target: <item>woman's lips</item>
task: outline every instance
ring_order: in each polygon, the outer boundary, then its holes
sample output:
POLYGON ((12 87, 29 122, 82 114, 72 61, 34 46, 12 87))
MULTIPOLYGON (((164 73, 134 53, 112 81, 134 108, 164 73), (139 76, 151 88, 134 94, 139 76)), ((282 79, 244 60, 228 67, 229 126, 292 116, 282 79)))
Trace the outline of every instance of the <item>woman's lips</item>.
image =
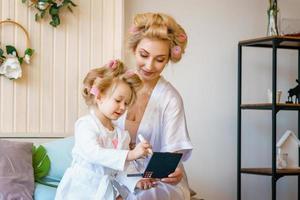
POLYGON ((149 72, 142 69, 141 68, 142 73, 146 76, 150 76, 154 73, 153 72, 149 72))

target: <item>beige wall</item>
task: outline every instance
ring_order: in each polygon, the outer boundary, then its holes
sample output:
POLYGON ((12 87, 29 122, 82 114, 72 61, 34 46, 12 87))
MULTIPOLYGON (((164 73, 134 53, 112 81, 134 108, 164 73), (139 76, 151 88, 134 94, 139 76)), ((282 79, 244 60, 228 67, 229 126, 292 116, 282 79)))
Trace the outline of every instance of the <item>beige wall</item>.
MULTIPOLYGON (((0 136, 64 136, 72 134, 75 120, 81 115, 86 112, 86 107, 82 100, 80 95, 81 83, 87 71, 91 68, 97 67, 108 61, 109 59, 122 57, 123 21, 123 0, 74 0, 78 7, 74 8, 74 13, 65 12, 61 12, 61 24, 58 28, 54 28, 48 24, 50 20, 46 19, 40 22, 35 22, 34 17, 35 11, 29 8, 19 0, 0 0, 0 19, 3 20, 9 18, 16 21, 24 26, 29 32, 32 48, 36 51, 30 65, 23 65, 23 76, 20 80, 13 81, 1 76, 0 79, 0 136)), ((0 28, 0 37, 1 45, 14 44, 20 52, 24 51, 26 46, 24 33, 19 29, 10 25, 2 25, 0 28)))
MULTIPOLYGON (((183 96, 189 131, 194 147, 192 158, 186 164, 189 180, 192 187, 204 200, 236 200, 236 162, 237 100, 237 45, 239 40, 265 36, 267 29, 267 16, 268 0, 143 0, 125 0, 126 30, 135 13, 151 11, 168 13, 180 22, 187 32, 189 40, 186 52, 181 62, 167 67, 164 73, 167 79, 173 83, 183 96)), ((262 167, 271 165, 271 113, 267 111, 245 111, 243 117, 243 150, 242 167, 248 167, 258 166, 262 167)), ((267 89, 271 87, 271 51, 266 49, 254 49, 244 48, 243 98, 243 102, 267 102, 267 89)), ((283 100, 287 100, 287 90, 296 85, 297 51, 280 50, 278 60, 278 72, 280 76, 278 80, 278 87, 284 91, 283 100)), ((243 175, 242 180, 242 200, 262 200, 271 199, 271 178, 265 176, 243 175)), ((297 199, 297 183, 295 177, 284 177, 277 182, 278 200, 288 200, 297 199)), ((300 0, 278 0, 281 18, 300 18, 299 7, 300 9, 300 0)), ((278 138, 282 135, 287 128, 297 131, 296 112, 279 112, 278 117, 278 138)), ((127 53, 126 61, 134 65, 133 61, 127 53)))

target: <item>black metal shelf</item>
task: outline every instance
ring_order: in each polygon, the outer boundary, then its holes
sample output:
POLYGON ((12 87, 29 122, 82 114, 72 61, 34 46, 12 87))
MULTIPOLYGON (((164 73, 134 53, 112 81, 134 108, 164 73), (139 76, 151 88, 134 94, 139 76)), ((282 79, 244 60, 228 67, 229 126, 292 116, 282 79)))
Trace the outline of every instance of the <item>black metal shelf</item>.
MULTIPOLYGON (((271 176, 272 194, 272 200, 276 200, 276 183, 279 178, 285 176, 289 176, 294 175, 298 176, 298 200, 300 200, 300 194, 299 196, 300 186, 300 168, 294 169, 276 169, 276 144, 277 112, 281 110, 285 110, 298 111, 298 130, 300 130, 300 104, 286 104, 282 103, 276 104, 276 95, 272 96, 272 103, 265 103, 243 104, 242 101, 242 51, 243 47, 256 47, 271 48, 272 52, 272 93, 276 94, 277 88, 277 49, 293 49, 298 51, 298 80, 300 80, 300 37, 273 36, 269 37, 264 37, 241 41, 238 44, 238 84, 237 119, 237 200, 241 200, 241 174, 251 174, 260 175, 271 176), (241 168, 241 157, 242 125, 242 110, 271 110, 272 126, 272 157, 272 163, 270 168, 241 168)), ((299 167, 300 165, 300 153, 299 155, 299 167)))

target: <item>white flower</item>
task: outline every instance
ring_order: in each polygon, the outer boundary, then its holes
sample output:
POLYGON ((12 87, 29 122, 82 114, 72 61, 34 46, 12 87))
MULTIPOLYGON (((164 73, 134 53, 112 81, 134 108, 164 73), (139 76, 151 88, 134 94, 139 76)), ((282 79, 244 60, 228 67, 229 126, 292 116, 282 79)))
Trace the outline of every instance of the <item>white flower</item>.
POLYGON ((37 7, 41 10, 46 10, 49 4, 46 2, 38 2, 38 3, 37 7))
POLYGON ((0 73, 8 78, 13 79, 17 79, 21 77, 22 75, 22 70, 20 64, 20 63, 17 57, 10 55, 9 54, 7 58, 1 66, 0 69, 0 73))
POLYGON ((30 64, 30 55, 26 54, 24 58, 24 61, 28 64, 30 64))
POLYGON ((16 51, 14 51, 9 54, 8 55, 16 56, 17 55, 16 51))

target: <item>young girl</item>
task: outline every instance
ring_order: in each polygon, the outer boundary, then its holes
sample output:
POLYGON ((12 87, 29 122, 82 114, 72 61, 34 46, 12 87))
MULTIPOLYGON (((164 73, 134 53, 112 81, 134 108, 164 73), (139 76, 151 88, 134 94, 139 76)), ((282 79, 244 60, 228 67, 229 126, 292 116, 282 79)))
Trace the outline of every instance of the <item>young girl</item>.
POLYGON ((101 68, 93 69, 88 73, 84 80, 83 96, 91 112, 87 115, 78 119, 75 125, 75 144, 72 151, 73 161, 71 166, 66 171, 58 187, 56 195, 56 200, 73 200, 80 199, 115 200, 119 194, 125 200, 128 192, 133 192, 136 187, 140 189, 149 188, 144 185, 152 184, 150 180, 145 180, 139 181, 141 178, 126 178, 125 173, 119 173, 127 169, 128 162, 147 155, 148 151, 151 146, 146 142, 141 143, 132 150, 129 150, 130 137, 128 133, 119 129, 113 125, 112 120, 118 119, 135 100, 136 96, 136 91, 141 85, 141 81, 135 73, 126 71, 123 65, 120 61, 113 61, 107 65, 101 68))

